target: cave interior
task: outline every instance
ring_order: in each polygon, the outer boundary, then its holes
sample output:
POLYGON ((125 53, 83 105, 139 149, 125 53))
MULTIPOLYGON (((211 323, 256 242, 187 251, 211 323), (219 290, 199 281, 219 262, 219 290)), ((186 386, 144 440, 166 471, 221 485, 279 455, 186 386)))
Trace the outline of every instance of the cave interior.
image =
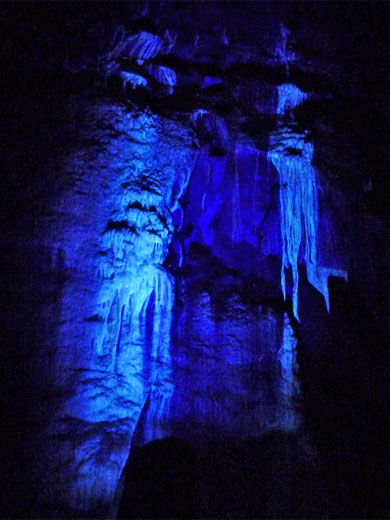
POLYGON ((1 257, 2 343, 0 358, 3 413, 0 501, 2 518, 389 518, 389 373, 390 201, 389 164, 390 4, 385 2, 211 1, 164 1, 3 3, 0 12, 2 68, 2 182, 1 257))

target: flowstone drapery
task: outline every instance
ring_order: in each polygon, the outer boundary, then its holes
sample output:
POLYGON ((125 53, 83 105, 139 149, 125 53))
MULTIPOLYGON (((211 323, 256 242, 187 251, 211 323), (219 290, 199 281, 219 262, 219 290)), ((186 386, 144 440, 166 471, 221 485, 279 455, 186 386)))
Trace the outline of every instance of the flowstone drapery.
POLYGON ((318 227, 319 219, 316 172, 312 164, 314 149, 313 145, 309 140, 307 133, 298 131, 295 127, 294 122, 285 118, 292 110, 306 99, 307 95, 293 84, 285 84, 278 87, 278 102, 276 111, 281 117, 281 122, 278 129, 270 136, 270 148, 269 157, 279 173, 280 181, 280 223, 282 242, 282 253, 281 284, 284 297, 286 298, 286 287, 285 270, 291 267, 293 282, 293 310, 295 317, 299 320, 298 305, 298 287, 299 281, 298 264, 301 259, 306 265, 308 281, 324 296, 328 312, 330 307, 329 300, 328 281, 329 275, 344 277, 348 276, 344 271, 319 265, 319 248, 318 227))

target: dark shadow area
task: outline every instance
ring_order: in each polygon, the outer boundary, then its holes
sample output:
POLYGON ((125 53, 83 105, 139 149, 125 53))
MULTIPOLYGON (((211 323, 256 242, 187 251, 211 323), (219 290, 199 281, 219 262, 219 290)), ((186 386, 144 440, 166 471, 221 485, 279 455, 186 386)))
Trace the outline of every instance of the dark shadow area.
MULTIPOLYGON (((389 518, 390 504, 390 495, 388 462, 390 453, 388 437, 390 413, 388 398, 390 390, 389 379, 390 360, 386 330, 387 317, 378 305, 373 313, 363 304, 361 291, 354 281, 347 284, 333 278, 330 282, 332 313, 321 318, 317 311, 317 320, 309 313, 310 305, 306 305, 306 320, 299 328, 299 342, 298 355, 304 400, 306 425, 321 462, 328 488, 337 506, 336 517, 353 518, 389 518)), ((311 302, 306 293, 305 303, 311 302)))
POLYGON ((243 440, 223 440, 192 446, 179 438, 168 438, 150 443, 134 451, 127 468, 122 500, 119 511, 119 518, 320 518, 327 514, 327 494, 318 469, 310 455, 306 452, 302 441, 295 435, 274 431, 262 437, 243 440))

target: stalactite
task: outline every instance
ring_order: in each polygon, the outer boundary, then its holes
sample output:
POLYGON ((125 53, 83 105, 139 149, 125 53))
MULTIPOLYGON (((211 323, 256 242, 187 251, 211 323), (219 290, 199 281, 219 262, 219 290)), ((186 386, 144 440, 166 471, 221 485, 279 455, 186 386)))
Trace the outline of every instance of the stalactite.
POLYGON ((174 301, 173 282, 171 278, 167 275, 156 280, 155 290, 157 290, 154 307, 153 334, 153 353, 152 355, 155 360, 154 368, 151 374, 152 388, 149 397, 149 404, 144 424, 144 442, 150 442, 151 440, 163 437, 166 433, 164 430, 164 418, 166 424, 170 406, 171 398, 173 393, 172 374, 170 351, 170 333, 172 310, 174 301))
POLYGON ((277 88, 278 100, 276 113, 281 115, 285 114, 287 110, 293 110, 297 106, 301 104, 307 98, 307 94, 303 92, 295 85, 290 83, 286 83, 278 86, 277 88))
POLYGON ((79 203, 77 190, 65 191, 59 203, 65 209, 61 239, 65 245, 69 269, 72 273, 61 300, 57 350, 54 363, 56 368, 53 396, 55 411, 37 440, 37 450, 43 462, 37 462, 37 472, 47 484, 40 489, 37 500, 43 504, 63 504, 81 517, 92 516, 98 510, 111 519, 115 515, 114 506, 118 483, 129 454, 132 437, 148 398, 153 413, 147 428, 151 435, 158 435, 157 429, 169 405, 172 388, 171 360, 169 351, 173 284, 171 277, 162 266, 174 229, 172 214, 179 206, 179 200, 188 183, 195 153, 188 145, 194 136, 186 127, 146 112, 131 112, 106 101, 88 105, 88 138, 99 142, 99 154, 91 153, 89 140, 82 154, 69 157, 70 170, 81 172, 79 181, 86 193, 95 184, 101 183, 86 202, 79 203))
POLYGON ((165 85, 169 87, 171 93, 173 92, 173 88, 176 84, 177 80, 175 71, 168 67, 157 65, 153 63, 146 64, 146 69, 151 76, 160 84, 165 85))
POLYGON ((121 71, 120 74, 121 80, 122 78, 122 83, 123 93, 126 94, 126 88, 129 83, 131 84, 133 90, 140 86, 146 87, 148 84, 147 80, 143 77, 141 75, 129 72, 123 71, 121 71))
MULTIPOLYGON (((293 280, 293 310, 295 317, 299 320, 298 307, 298 286, 299 282, 298 267, 299 255, 302 253, 307 270, 308 281, 319 291, 323 294, 328 312, 329 308, 328 278, 330 275, 346 277, 346 272, 318 265, 318 255, 319 243, 317 232, 319 215, 318 211, 316 173, 312 165, 313 145, 308 140, 307 133, 300 133, 283 123, 276 132, 271 135, 269 157, 279 173, 280 181, 280 215, 282 246, 281 286, 286 299, 285 268, 291 267, 293 280)), ((294 85, 286 84, 278 88, 278 103, 276 112, 282 115, 304 101, 307 96, 294 85)))
POLYGON ((146 60, 153 58, 159 54, 163 48, 163 40, 158 36, 145 31, 141 31, 128 38, 126 51, 129 56, 137 60, 138 63, 141 64, 146 60))

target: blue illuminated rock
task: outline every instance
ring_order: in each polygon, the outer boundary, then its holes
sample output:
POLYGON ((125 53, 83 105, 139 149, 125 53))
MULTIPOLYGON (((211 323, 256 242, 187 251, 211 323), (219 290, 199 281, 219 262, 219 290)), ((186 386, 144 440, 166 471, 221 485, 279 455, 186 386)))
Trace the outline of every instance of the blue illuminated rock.
MULTIPOLYGON (((293 311, 298 318, 298 262, 306 263, 309 282, 322 292, 327 300, 327 276, 335 273, 332 264, 320 271, 318 260, 316 181, 312 164, 313 144, 283 121, 307 96, 295 86, 289 84, 278 87, 279 101, 275 111, 281 122, 272 136, 270 157, 235 130, 230 134, 226 118, 202 108, 186 115, 186 123, 161 117, 147 109, 137 110, 105 98, 95 102, 74 96, 68 108, 69 121, 77 121, 78 140, 61 165, 58 175, 60 188, 53 204, 54 217, 43 218, 42 236, 53 257, 60 255, 67 276, 54 318, 55 335, 47 338, 41 353, 42 373, 47 374, 47 391, 51 396, 51 419, 42 432, 38 451, 44 465, 40 471, 50 483, 40 498, 41 502, 65 504, 68 509, 83 514, 100 511, 113 515, 120 480, 136 430, 136 442, 143 443, 174 433, 190 439, 215 435, 239 437, 259 435, 275 428, 295 432, 300 428, 300 416, 294 401, 300 396, 295 359, 296 342, 289 321, 277 302, 282 258, 282 289, 287 294, 283 268, 293 268, 293 311), (249 303, 228 284, 229 294, 211 294, 209 290, 190 291, 191 278, 180 287, 185 303, 174 306, 174 285, 172 276, 162 267, 175 231, 171 249, 177 266, 187 269, 192 243, 207 247, 209 256, 197 269, 205 268, 213 255, 242 276, 255 275, 274 284, 265 301, 271 300, 274 306, 249 303), (191 123, 205 144, 197 154, 193 147, 195 137, 191 123), (224 299, 224 309, 215 310, 224 299)), ((155 64, 146 64, 144 68, 162 84, 173 88, 177 77, 155 64)), ((121 71, 122 85, 147 86, 142 75, 121 71)), ((149 41, 142 55, 142 37, 134 48, 140 61, 157 51, 149 41)))
POLYGON ((146 69, 151 76, 159 83, 166 86, 170 87, 170 93, 173 93, 173 88, 176 84, 177 80, 175 71, 168 67, 157 65, 151 63, 146 65, 146 69))
POLYGON ((184 199, 185 211, 182 231, 174 239, 181 241, 184 252, 191 241, 210 247, 211 252, 228 266, 239 269, 242 273, 255 273, 262 278, 279 283, 279 274, 275 259, 281 251, 278 192, 278 173, 264 152, 237 143, 225 156, 210 155, 210 148, 205 147, 200 152, 184 199))
MULTIPOLYGON (((330 309, 328 286, 328 277, 332 275, 347 278, 346 272, 331 265, 321 266, 318 261, 320 243, 318 235, 320 216, 318 211, 317 186, 317 178, 315 170, 312 165, 313 151, 313 145, 309 140, 307 133, 302 133, 296 130, 293 124, 282 123, 279 129, 270 136, 270 151, 269 156, 279 173, 280 179, 280 214, 282 245, 282 255, 281 284, 284 297, 286 297, 285 269, 291 267, 293 282, 293 309, 294 315, 298 320, 298 287, 299 283, 298 264, 300 260, 306 264, 308 281, 324 296, 327 309, 330 309)), ((278 86, 278 95, 277 114, 283 116, 289 111, 294 109, 306 99, 307 95, 294 85, 290 84, 278 86)))
MULTIPOLYGON (((9 324, 3 372, 24 399, 24 406, 7 405, 17 416, 28 407, 34 428, 26 427, 28 462, 40 506, 46 504, 52 516, 113 516, 131 447, 174 434, 190 442, 259 436, 277 428, 298 438, 303 434, 299 406, 301 395, 297 374, 295 326, 304 345, 303 356, 327 356, 330 333, 325 328, 339 319, 330 299, 329 276, 350 277, 375 312, 382 298, 387 303, 386 227, 367 212, 366 200, 376 207, 381 186, 371 169, 368 180, 360 154, 361 132, 351 128, 355 113, 375 104, 363 93, 372 70, 348 59, 356 41, 346 31, 325 41, 306 20, 323 9, 318 3, 311 11, 260 3, 249 4, 148 2, 95 8, 44 7, 50 23, 32 6, 25 9, 35 17, 13 27, 20 40, 12 57, 16 64, 9 81, 21 87, 23 102, 10 94, 9 117, 13 125, 8 138, 18 150, 8 156, 2 197, 11 207, 3 231, 14 252, 5 257, 6 275, 11 281, 4 315, 9 324), (363 81, 350 80, 362 73, 363 81)), ((306 388, 317 388, 314 374, 303 373, 306 388)), ((264 491, 278 504, 277 484, 264 491)), ((352 299, 346 294, 340 298, 339 307, 352 299)), ((334 280, 335 294, 345 286, 334 280)))
POLYGON ((99 510, 112 514, 118 483, 129 453, 131 438, 146 400, 151 402, 149 437, 160 437, 158 417, 168 405, 172 389, 172 372, 169 343, 174 280, 161 266, 174 230, 171 214, 178 208, 178 200, 185 190, 193 164, 192 134, 189 128, 144 112, 128 112, 123 106, 110 102, 89 103, 75 98, 69 109, 74 116, 81 109, 83 122, 79 143, 66 160, 60 175, 71 179, 69 188, 62 192, 55 203, 57 218, 45 221, 45 235, 54 252, 63 250, 65 270, 70 274, 64 287, 56 322, 57 334, 42 352, 42 366, 46 366, 53 383, 48 389, 52 396, 53 417, 43 431, 40 452, 44 466, 42 470, 49 483, 41 502, 65 504, 71 510, 89 512, 99 510))
POLYGON ((130 83, 133 89, 138 88, 136 87, 142 86, 147 87, 148 83, 146 79, 140 75, 134 73, 123 71, 120 72, 120 77, 122 80, 123 90, 125 94, 126 92, 126 86, 130 83))
POLYGON ((163 40, 158 36, 145 31, 140 31, 134 35, 130 36, 127 43, 126 49, 126 53, 133 58, 136 59, 139 64, 141 64, 146 60, 153 58, 162 50, 163 44, 163 40))
MULTIPOLYGON (((185 257, 182 270, 176 272, 175 304, 172 312, 171 345, 173 391, 169 409, 163 409, 159 419, 169 434, 194 442, 206 443, 214 440, 227 438, 242 439, 266 434, 271 430, 281 430, 296 434, 302 425, 299 407, 301 396, 297 375, 296 350, 297 343, 288 316, 281 311, 279 294, 273 285, 264 283, 256 277, 246 277, 234 270, 227 268, 211 254, 208 249, 194 246, 185 257)), ((148 408, 141 418, 134 441, 138 446, 154 439, 150 435, 150 416, 148 408)))
POLYGON ((288 317, 266 306, 250 304, 232 289, 225 288, 225 302, 221 305, 223 289, 218 293, 215 280, 213 290, 193 293, 187 280, 182 296, 184 303, 175 307, 172 337, 173 374, 175 385, 169 416, 165 417, 174 434, 194 441, 205 441, 216 438, 244 438, 260 436, 272 430, 282 430, 294 433, 299 430, 301 419, 297 405, 301 397, 297 376, 297 365, 295 361, 297 341, 294 337, 288 317))

